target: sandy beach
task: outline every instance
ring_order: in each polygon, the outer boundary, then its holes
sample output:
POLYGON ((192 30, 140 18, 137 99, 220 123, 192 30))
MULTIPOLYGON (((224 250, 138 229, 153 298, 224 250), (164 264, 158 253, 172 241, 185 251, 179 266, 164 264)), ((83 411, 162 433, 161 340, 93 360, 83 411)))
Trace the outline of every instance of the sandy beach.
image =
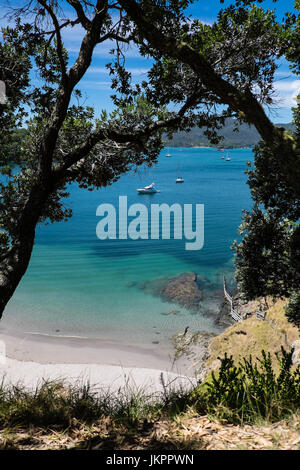
POLYGON ((97 338, 65 337, 57 335, 48 335, 27 333, 14 335, 10 332, 0 330, 0 340, 5 347, 6 357, 0 362, 0 376, 6 384, 21 384, 28 388, 34 388, 45 380, 62 380, 72 384, 89 382, 95 389, 116 391, 121 388, 128 387, 132 390, 142 389, 151 394, 163 391, 161 376, 165 385, 173 387, 188 387, 197 382, 191 375, 187 373, 187 364, 174 362, 172 358, 172 350, 168 348, 153 349, 121 344, 110 341, 104 341, 97 338))

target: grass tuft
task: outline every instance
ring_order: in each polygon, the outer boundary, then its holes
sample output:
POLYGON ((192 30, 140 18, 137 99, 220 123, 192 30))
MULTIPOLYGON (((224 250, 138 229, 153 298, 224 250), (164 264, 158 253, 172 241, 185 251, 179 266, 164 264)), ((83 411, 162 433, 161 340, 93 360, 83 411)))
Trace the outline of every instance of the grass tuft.
MULTIPOLYGON (((193 416, 192 421, 199 420, 203 423, 207 420, 224 424, 247 425, 264 425, 299 416, 300 402, 300 366, 296 367, 292 365, 292 351, 287 352, 282 348, 281 354, 276 355, 279 369, 274 366, 271 356, 263 351, 261 356, 254 361, 251 357, 245 358, 236 364, 232 357, 226 354, 221 360, 220 369, 211 375, 207 381, 191 390, 173 387, 161 378, 163 393, 156 396, 148 396, 144 389, 127 385, 115 393, 95 389, 88 384, 77 383, 71 386, 61 381, 46 381, 30 391, 21 386, 6 386, 3 381, 0 385, 0 426, 1 434, 0 447, 6 448, 35 446, 35 442, 46 442, 46 446, 71 446, 74 441, 83 448, 133 448, 139 442, 146 442, 154 448, 159 448, 168 436, 169 429, 173 429, 175 437, 168 441, 168 446, 175 449, 192 443, 194 433, 187 434, 183 443, 179 434, 176 438, 180 426, 183 433, 188 433, 185 423, 189 416, 193 416), (161 440, 157 439, 161 430, 161 440)), ((193 446, 202 446, 202 436, 193 446)))

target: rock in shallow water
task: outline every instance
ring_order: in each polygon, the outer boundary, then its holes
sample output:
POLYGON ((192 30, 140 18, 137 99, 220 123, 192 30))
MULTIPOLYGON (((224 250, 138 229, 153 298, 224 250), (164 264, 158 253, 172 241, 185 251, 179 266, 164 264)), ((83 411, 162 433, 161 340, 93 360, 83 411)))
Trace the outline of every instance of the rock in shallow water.
POLYGON ((203 300, 203 287, 206 286, 210 283, 206 279, 194 273, 185 273, 170 279, 159 279, 146 283, 142 283, 138 286, 150 294, 160 296, 164 301, 175 303, 190 310, 198 310, 200 301, 203 300), (202 289, 198 286, 203 285, 202 289))
POLYGON ((178 310, 172 310, 167 312, 162 312, 161 314, 166 316, 171 315, 175 315, 181 312, 178 310))

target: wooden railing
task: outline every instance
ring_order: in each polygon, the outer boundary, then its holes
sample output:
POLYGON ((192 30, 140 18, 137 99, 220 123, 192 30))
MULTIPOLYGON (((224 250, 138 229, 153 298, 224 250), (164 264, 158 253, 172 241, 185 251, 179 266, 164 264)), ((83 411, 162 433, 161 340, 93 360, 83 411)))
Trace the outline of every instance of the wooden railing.
POLYGON ((233 302, 232 298, 226 289, 226 281, 224 275, 223 277, 223 281, 224 297, 227 299, 230 304, 231 309, 230 313, 233 319, 238 322, 241 321, 243 321, 243 318, 234 310, 233 306, 233 302))
POLYGON ((265 312, 261 310, 257 310, 256 313, 256 318, 261 320, 265 320, 266 318, 266 312, 265 312))

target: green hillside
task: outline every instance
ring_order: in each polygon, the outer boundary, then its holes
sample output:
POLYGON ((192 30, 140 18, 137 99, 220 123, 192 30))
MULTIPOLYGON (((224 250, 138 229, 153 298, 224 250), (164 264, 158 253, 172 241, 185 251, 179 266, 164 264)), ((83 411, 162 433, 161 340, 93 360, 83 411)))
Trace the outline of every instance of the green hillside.
MULTIPOLYGON (((234 131, 234 119, 227 119, 225 126, 220 130, 220 134, 224 138, 220 144, 226 148, 231 148, 252 147, 256 145, 260 139, 257 131, 254 126, 250 126, 246 124, 239 125, 239 132, 234 131)), ((180 131, 176 133, 171 140, 167 140, 166 146, 175 147, 189 147, 210 146, 212 145, 204 134, 204 130, 197 127, 195 127, 189 132, 180 131)), ((283 124, 279 123, 278 126, 288 129, 293 129, 293 124, 283 124)))

